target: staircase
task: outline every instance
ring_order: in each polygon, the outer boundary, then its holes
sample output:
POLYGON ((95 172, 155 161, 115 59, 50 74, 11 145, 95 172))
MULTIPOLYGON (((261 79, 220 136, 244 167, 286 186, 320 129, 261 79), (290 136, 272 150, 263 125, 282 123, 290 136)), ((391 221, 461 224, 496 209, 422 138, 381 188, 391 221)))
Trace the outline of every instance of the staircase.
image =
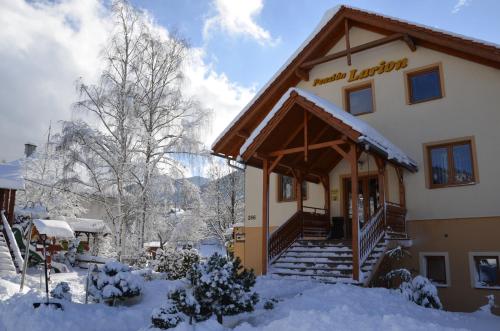
POLYGON ((10 251, 4 236, 3 231, 0 231, 0 276, 11 275, 15 275, 16 273, 16 268, 13 261, 10 251))
POLYGON ((277 258, 270 266, 270 273, 277 276, 295 279, 311 279, 321 281, 327 283, 349 283, 359 285, 363 285, 367 283, 381 258, 384 254, 387 247, 387 241, 381 240, 374 248, 361 267, 362 275, 359 281, 353 281, 352 266, 353 258, 352 253, 351 242, 346 241, 318 240, 305 240, 301 239, 296 241, 277 258))

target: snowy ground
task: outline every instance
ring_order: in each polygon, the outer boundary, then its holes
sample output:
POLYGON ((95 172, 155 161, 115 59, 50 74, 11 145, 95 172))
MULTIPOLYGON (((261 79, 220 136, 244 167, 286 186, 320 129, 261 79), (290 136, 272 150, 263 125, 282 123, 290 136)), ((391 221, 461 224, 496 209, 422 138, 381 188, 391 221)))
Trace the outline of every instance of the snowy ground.
MULTIPOLYGON (((396 292, 383 289, 369 289, 346 285, 328 285, 305 281, 281 280, 269 278, 259 278, 255 289, 260 293, 261 299, 255 312, 225 318, 225 327, 220 326, 214 319, 204 322, 194 327, 184 324, 179 325, 175 330, 221 331, 234 329, 238 331, 263 330, 383 330, 500 330, 500 318, 484 313, 453 313, 423 308, 408 302, 396 292), (263 309, 264 301, 274 297, 279 300, 272 311, 263 309)), ((146 283, 140 303, 127 307, 110 307, 100 304, 83 305, 85 270, 72 273, 53 275, 53 285, 60 281, 66 281, 70 283, 75 303, 65 303, 63 312, 44 308, 35 310, 31 307, 33 302, 43 300, 39 288, 39 279, 37 275, 28 276, 28 288, 23 294, 19 294, 19 277, 7 278, 0 278, 0 331, 23 330, 64 330, 81 331, 104 330, 108 331, 119 330, 149 330, 151 311, 163 303, 168 292, 179 285, 179 281, 154 280, 146 283)))

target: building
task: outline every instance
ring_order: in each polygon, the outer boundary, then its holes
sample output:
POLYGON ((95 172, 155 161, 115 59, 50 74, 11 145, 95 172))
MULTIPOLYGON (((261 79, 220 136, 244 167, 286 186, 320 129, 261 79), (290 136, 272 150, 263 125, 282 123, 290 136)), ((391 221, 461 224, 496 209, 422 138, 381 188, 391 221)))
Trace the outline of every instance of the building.
POLYGON ((486 303, 485 295, 500 293, 500 207, 498 191, 500 184, 496 163, 500 149, 500 46, 342 5, 329 11, 311 35, 217 139, 212 146, 214 154, 245 164, 245 225, 239 228, 235 251, 246 265, 260 274, 273 273, 299 278, 310 277, 328 281, 370 284, 376 276, 384 251, 391 245, 403 243, 409 247, 412 258, 405 261, 406 267, 430 278, 437 285, 446 310, 474 311, 486 303))

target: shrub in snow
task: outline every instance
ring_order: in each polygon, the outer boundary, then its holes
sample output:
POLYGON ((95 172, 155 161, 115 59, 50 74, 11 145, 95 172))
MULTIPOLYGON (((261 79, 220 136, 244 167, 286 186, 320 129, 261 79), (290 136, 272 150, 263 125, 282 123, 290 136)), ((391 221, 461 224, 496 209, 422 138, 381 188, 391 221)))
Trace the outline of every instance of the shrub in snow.
POLYGON ((411 281, 412 277, 410 271, 404 268, 400 268, 402 269, 398 269, 392 270, 386 274, 385 278, 388 280, 392 280, 397 279, 401 281, 402 282, 407 282, 411 281))
POLYGON ((430 280, 425 277, 421 276, 416 276, 413 280, 404 282, 400 285, 400 290, 405 297, 410 301, 414 302, 419 305, 429 308, 442 309, 442 305, 439 298, 436 286, 431 283, 430 280))
POLYGON ((166 329, 176 327, 180 322, 184 321, 184 319, 173 302, 169 300, 169 302, 164 306, 154 310, 152 314, 152 323, 154 327, 162 329, 166 329))
POLYGON ((495 297, 492 293, 491 295, 487 295, 486 297, 488 301, 489 302, 485 305, 480 307, 479 310, 480 311, 490 314, 495 307, 496 309, 497 305, 495 303, 495 297))
POLYGON ((71 292, 69 284, 66 282, 59 282, 54 289, 52 289, 50 293, 51 297, 64 300, 71 301, 71 292))
POLYGON ((197 321, 206 320, 215 314, 219 323, 223 322, 223 316, 228 315, 234 315, 243 312, 253 311, 254 307, 258 300, 258 295, 251 290, 255 282, 255 276, 253 272, 242 268, 241 264, 239 259, 232 261, 216 253, 210 257, 207 261, 193 266, 188 275, 188 279, 190 283, 189 287, 177 290, 170 294, 170 298, 174 303, 179 311, 188 316, 191 324, 193 319, 197 321))
POLYGON ((275 304, 279 302, 280 301, 274 298, 271 299, 265 302, 263 307, 265 308, 263 309, 269 310, 274 309, 275 305, 275 304))
POLYGON ((142 278, 139 276, 132 273, 130 267, 115 261, 111 261, 99 267, 95 268, 91 275, 89 290, 89 292, 96 302, 104 302, 114 304, 115 300, 122 300, 138 296, 141 294, 142 288, 142 278))
POLYGON ((180 250, 176 250, 172 248, 168 248, 164 250, 158 250, 156 255, 155 268, 156 271, 166 273, 168 279, 178 279, 186 277, 187 273, 191 270, 193 266, 199 262, 200 258, 198 251, 189 246, 188 246, 180 250))
POLYGON ((74 239, 68 243, 68 248, 66 253, 65 254, 65 259, 64 263, 68 265, 69 266, 75 266, 76 262, 76 257, 78 249, 80 243, 80 239, 74 239))
POLYGON ((149 260, 150 253, 145 249, 142 249, 132 264, 133 266, 134 267, 138 269, 144 269, 150 266, 151 262, 150 258, 149 260))

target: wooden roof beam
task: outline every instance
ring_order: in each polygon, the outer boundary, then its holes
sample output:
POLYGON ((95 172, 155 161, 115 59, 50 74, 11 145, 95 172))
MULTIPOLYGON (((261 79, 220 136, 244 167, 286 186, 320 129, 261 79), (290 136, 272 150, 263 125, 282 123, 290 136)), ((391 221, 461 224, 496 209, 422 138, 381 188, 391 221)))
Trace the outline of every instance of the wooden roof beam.
POLYGON ((397 33, 381 38, 349 49, 341 51, 316 59, 304 62, 300 66, 301 69, 309 70, 315 66, 320 64, 334 60, 348 55, 349 54, 353 54, 373 48, 379 46, 398 40, 404 39, 405 34, 401 33, 397 33))
MULTIPOLYGON (((307 149, 309 150, 313 150, 330 147, 334 148, 338 145, 344 144, 346 143, 345 141, 341 139, 337 139, 337 140, 328 141, 320 143, 307 145, 307 149)), ((300 146, 302 147, 296 147, 287 149, 279 150, 268 153, 269 156, 273 157, 277 157, 283 155, 305 152, 306 148, 305 146, 300 146)))

